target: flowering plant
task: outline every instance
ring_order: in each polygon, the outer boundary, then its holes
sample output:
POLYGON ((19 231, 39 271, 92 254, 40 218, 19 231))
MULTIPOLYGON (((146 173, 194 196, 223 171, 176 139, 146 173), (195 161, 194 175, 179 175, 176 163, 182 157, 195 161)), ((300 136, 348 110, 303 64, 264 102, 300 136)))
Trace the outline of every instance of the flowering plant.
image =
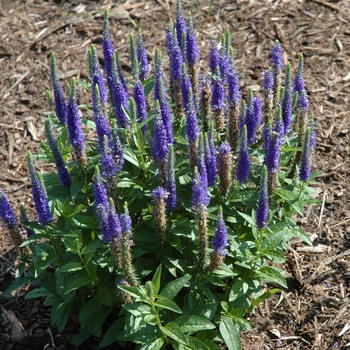
POLYGON ((210 42, 209 73, 199 78, 199 53, 191 15, 186 23, 178 0, 176 22, 167 29, 166 47, 170 62, 170 83, 165 80, 161 51, 156 49, 154 75, 149 78, 150 66, 141 33, 130 37, 131 75, 129 81, 125 77, 110 35, 107 10, 104 18, 102 46, 104 58, 104 75, 98 60, 96 47, 92 45, 89 51, 89 82, 80 82, 73 78, 67 89, 67 101, 59 82, 55 53, 51 57, 51 77, 53 92, 46 93, 52 110, 45 123, 46 141, 41 143, 41 155, 28 154, 29 171, 37 217, 30 221, 22 207, 22 221, 27 231, 27 239, 23 242, 17 221, 4 193, 0 190, 0 217, 7 227, 19 252, 18 278, 5 294, 35 280, 40 281, 40 286, 30 291, 25 298, 45 297, 44 305, 51 307, 51 321, 63 332, 69 319, 75 317, 81 328, 72 343, 79 344, 92 336, 101 338, 100 348, 116 341, 123 347, 128 342, 136 342, 138 349, 159 349, 171 346, 176 349, 220 349, 219 344, 226 344, 228 349, 240 349, 239 331, 252 328, 244 316, 266 298, 281 290, 269 287, 271 283, 287 288, 280 264, 284 262, 285 243, 297 236, 311 245, 309 237, 298 228, 293 218, 296 213, 302 216, 304 206, 311 202, 311 156, 315 143, 313 118, 308 115, 308 100, 303 77, 304 56, 300 55, 297 73, 293 82, 291 65, 287 63, 284 83, 282 87, 282 48, 278 40, 274 43, 270 68, 263 73, 263 99, 248 90, 247 101, 243 100, 228 30, 223 34, 220 49, 214 39, 210 42), (84 85, 92 98, 92 106, 78 106, 76 84, 84 85), (56 163, 57 174, 39 174, 34 166, 37 160, 56 163))

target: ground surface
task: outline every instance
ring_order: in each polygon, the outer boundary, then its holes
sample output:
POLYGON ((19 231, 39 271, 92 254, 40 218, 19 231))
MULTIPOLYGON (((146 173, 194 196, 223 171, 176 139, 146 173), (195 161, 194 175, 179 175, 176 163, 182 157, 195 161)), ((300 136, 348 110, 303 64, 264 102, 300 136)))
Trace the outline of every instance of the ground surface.
MULTIPOLYGON (((184 0, 184 9, 192 11, 198 41, 202 50, 202 68, 206 69, 210 36, 219 38, 226 28, 231 29, 237 69, 242 75, 241 84, 244 95, 250 85, 259 96, 263 70, 267 68, 273 40, 279 39, 283 46, 285 61, 289 60, 295 70, 299 53, 303 52, 305 59, 305 77, 310 100, 310 108, 316 119, 317 143, 313 166, 322 170, 317 185, 322 206, 309 206, 299 223, 314 240, 314 247, 308 250, 302 244, 296 243, 291 246, 289 262, 285 267, 289 273, 290 289, 283 292, 283 300, 278 304, 278 297, 270 299, 249 316, 254 331, 242 335, 243 348, 248 350, 273 349, 347 349, 350 345, 350 332, 345 328, 350 322, 349 274, 350 252, 349 242, 350 202, 349 120, 350 92, 350 4, 348 0, 335 1, 247 0, 230 1, 184 0)), ((170 18, 174 18, 175 1, 157 0, 129 1, 87 1, 1 0, 0 6, 0 184, 17 214, 21 201, 30 209, 32 205, 26 165, 26 153, 28 149, 36 150, 43 135, 43 112, 49 110, 44 92, 50 88, 49 69, 49 57, 52 51, 56 51, 61 81, 66 85, 74 75, 82 80, 87 78, 87 50, 92 42, 96 45, 101 55, 101 34, 103 9, 110 9, 112 35, 125 70, 129 70, 128 49, 128 33, 135 33, 141 27, 149 56, 153 57, 157 46, 165 53, 165 30, 170 18)), ((23 293, 11 300, 0 298, 2 317, 0 321, 0 349, 72 349, 68 342, 76 330, 73 325, 61 335, 50 325, 49 311, 43 307, 41 301, 23 301, 23 293), (22 344, 16 344, 6 321, 12 311, 28 336, 22 344)), ((13 280, 15 252, 7 234, 0 227, 0 292, 13 280)), ((98 343, 93 341, 79 347, 83 349, 96 349, 98 343)))

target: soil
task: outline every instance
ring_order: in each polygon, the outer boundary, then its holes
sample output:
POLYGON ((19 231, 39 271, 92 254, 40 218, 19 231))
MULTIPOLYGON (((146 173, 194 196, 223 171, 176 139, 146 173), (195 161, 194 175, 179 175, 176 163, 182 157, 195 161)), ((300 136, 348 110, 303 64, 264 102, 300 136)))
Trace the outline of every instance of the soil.
MULTIPOLYGON (((248 317, 253 327, 252 332, 242 332, 242 347, 247 350, 274 349, 345 349, 350 347, 350 296, 349 274, 350 254, 349 240, 350 204, 350 162, 349 158, 350 94, 350 2, 346 0, 281 0, 189 1, 183 0, 184 13, 191 10, 201 52, 202 68, 207 70, 209 42, 212 35, 219 40, 226 27, 231 31, 237 69, 242 74, 241 86, 245 96, 249 86, 260 96, 263 70, 268 68, 272 44, 276 38, 282 43, 285 63, 289 60, 295 72, 300 51, 305 55, 305 76, 311 111, 315 116, 317 143, 313 160, 313 168, 321 170, 316 186, 321 205, 309 205, 299 223, 315 242, 309 249, 299 241, 292 242, 285 266, 289 289, 267 300, 248 317)), ((24 203, 30 215, 34 214, 26 162, 26 150, 37 152, 43 133, 44 114, 49 109, 46 99, 46 90, 51 90, 50 81, 49 58, 52 51, 56 52, 61 83, 66 85, 74 75, 82 81, 88 77, 87 52, 91 43, 95 44, 103 61, 101 46, 103 10, 109 8, 112 37, 120 55, 123 70, 129 71, 129 33, 135 33, 141 27, 149 56, 153 58, 157 46, 165 55, 165 31, 170 19, 174 19, 175 0, 111 1, 87 1, 1 0, 0 8, 0 185, 19 217, 19 203, 24 203)), ((11 299, 0 298, 1 312, 0 349, 74 349, 70 342, 77 329, 73 321, 61 335, 50 323, 50 310, 42 305, 42 300, 24 300, 25 290, 21 290, 11 299), (8 320, 11 315, 15 315, 21 336, 15 336, 8 320)), ((0 228, 0 293, 14 280, 16 252, 4 228, 0 228)), ((78 349, 98 349, 98 338, 85 343, 78 349)), ((80 90, 80 104, 90 101, 80 90)))

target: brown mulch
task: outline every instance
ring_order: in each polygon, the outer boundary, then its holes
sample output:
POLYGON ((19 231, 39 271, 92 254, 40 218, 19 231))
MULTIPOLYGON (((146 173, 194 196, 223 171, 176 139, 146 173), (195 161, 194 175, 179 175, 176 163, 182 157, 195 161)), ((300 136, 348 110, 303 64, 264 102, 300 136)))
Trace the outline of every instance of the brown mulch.
MULTIPOLYGON (((214 1, 206 0, 184 1, 185 12, 192 11, 197 37, 201 48, 202 68, 207 70, 209 41, 212 36, 219 38, 226 28, 231 29, 237 69, 242 75, 241 84, 244 95, 251 86, 259 96, 263 70, 268 68, 272 42, 277 38, 283 45, 285 62, 290 61, 295 72, 300 51, 305 55, 305 76, 310 102, 310 110, 315 115, 317 138, 313 167, 322 171, 316 187, 322 206, 308 205, 304 218, 299 219, 300 225, 314 240, 314 247, 308 249, 298 242, 292 244, 285 267, 290 288, 264 302, 249 318, 254 331, 242 333, 243 348, 248 350, 273 349, 345 349, 350 347, 350 332, 346 329, 350 321, 349 274, 350 252, 349 240, 350 206, 349 156, 350 78, 350 4, 348 0, 333 1, 315 0, 260 0, 214 1)), ((30 187, 27 174, 26 153, 28 149, 36 151, 43 136, 43 113, 47 112, 46 89, 51 90, 50 81, 49 58, 52 51, 56 52, 61 82, 67 84, 73 76, 83 80, 87 78, 87 51, 92 42, 96 45, 102 59, 101 38, 103 12, 106 7, 110 10, 112 36, 121 58, 124 71, 129 69, 129 33, 135 33, 141 27, 148 54, 153 57, 157 46, 165 53, 165 30, 170 18, 174 18, 175 0, 107 1, 1 0, 0 6, 0 184, 17 214, 21 202, 33 213, 30 187)), ((61 335, 50 324, 50 310, 44 307, 41 300, 29 301, 23 300, 24 290, 11 299, 0 298, 1 313, 0 322, 0 349, 73 349, 69 342, 76 329, 73 324, 61 335), (8 322, 8 313, 13 314, 18 321, 23 342, 19 344, 8 322)), ((7 234, 0 227, 0 293, 13 281, 15 252, 7 234)), ((97 349, 99 340, 93 340, 79 349, 97 349)), ((89 97, 84 95, 80 90, 80 103, 89 102, 89 97)))

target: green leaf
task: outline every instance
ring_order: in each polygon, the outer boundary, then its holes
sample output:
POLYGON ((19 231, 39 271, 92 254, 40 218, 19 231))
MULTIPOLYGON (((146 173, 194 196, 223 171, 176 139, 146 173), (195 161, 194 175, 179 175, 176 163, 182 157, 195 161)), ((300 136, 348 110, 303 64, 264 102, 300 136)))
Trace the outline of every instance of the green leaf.
POLYGON ((67 294, 81 287, 86 285, 92 281, 86 277, 79 277, 69 282, 65 288, 65 294, 67 294))
POLYGON ((53 304, 51 312, 51 322, 57 326, 61 333, 64 329, 68 320, 73 304, 73 302, 68 300, 64 300, 60 298, 57 298, 56 302, 53 304))
POLYGON ((224 340, 229 350, 239 350, 241 349, 241 345, 240 338, 238 330, 233 321, 231 318, 225 316, 221 316, 220 324, 219 327, 220 333, 224 340))
POLYGON ((59 273, 72 272, 77 271, 83 269, 83 266, 78 262, 70 262, 64 265, 56 271, 59 273))
POLYGON ((97 299, 102 305, 111 306, 112 302, 111 294, 109 289, 107 288, 102 288, 97 292, 96 297, 97 299))
POLYGON ((74 216, 78 213, 85 209, 86 207, 86 206, 82 204, 78 204, 73 210, 73 212, 67 217, 69 218, 74 216))
POLYGON ((163 289, 160 294, 162 296, 170 300, 172 300, 180 291, 186 284, 190 279, 192 277, 188 274, 185 275, 179 278, 168 283, 163 289))
POLYGON ((180 314, 182 313, 181 309, 171 300, 163 297, 161 297, 153 304, 159 308, 167 309, 180 314))
POLYGON ((32 299, 36 298, 45 297, 53 294, 45 288, 41 286, 42 287, 36 288, 32 290, 28 293, 25 295, 25 299, 32 299))
POLYGON ((81 322, 86 320, 91 316, 95 314, 102 306, 100 302, 96 299, 98 298, 94 298, 90 300, 81 308, 79 315, 79 321, 81 322))
POLYGON ((202 330, 208 330, 216 328, 216 327, 213 323, 202 317, 193 315, 185 315, 187 316, 182 316, 175 319, 174 322, 180 326, 182 332, 185 333, 191 333, 189 334, 195 333, 202 330))
POLYGON ((182 332, 180 328, 176 323, 172 322, 168 322, 166 326, 161 326, 159 327, 162 332, 162 333, 178 342, 179 343, 185 345, 187 345, 187 338, 182 332))
POLYGON ((15 282, 10 285, 2 294, 1 292, 1 296, 5 296, 16 290, 24 285, 25 285, 33 281, 35 278, 31 276, 27 276, 25 277, 21 277, 15 280, 15 282))
POLYGON ((301 230, 297 228, 293 228, 291 231, 291 232, 294 236, 299 238, 303 240, 306 243, 311 246, 313 245, 313 244, 310 238, 306 233, 301 230))
POLYGON ((286 281, 282 274, 284 271, 275 267, 271 266, 263 266, 258 269, 260 270, 255 271, 254 275, 255 277, 259 277, 261 281, 268 282, 273 282, 278 284, 285 288, 288 288, 287 285, 286 281))
POLYGON ((156 271, 152 280, 153 288, 154 295, 157 295, 159 291, 160 287, 161 273, 162 269, 162 265, 160 264, 156 271))
POLYGON ((254 218, 244 213, 237 211, 237 213, 241 216, 250 224, 251 224, 252 227, 256 227, 257 226, 256 222, 254 218))
POLYGON ((142 344, 139 350, 148 350, 152 349, 153 350, 157 350, 161 349, 164 343, 164 339, 162 338, 156 338, 158 339, 150 340, 149 340, 142 344))
POLYGON ((134 316, 137 317, 148 315, 152 313, 152 311, 151 306, 143 303, 138 302, 134 302, 134 303, 127 304, 123 304, 122 307, 134 316))
POLYGON ((252 301, 252 306, 255 307, 265 300, 266 299, 272 295, 276 294, 276 293, 280 292, 280 289, 276 288, 274 288, 264 293, 260 296, 252 301))
POLYGON ((141 292, 139 288, 137 287, 132 286, 118 285, 118 288, 123 291, 127 293, 136 298, 144 298, 145 296, 145 294, 141 292))
POLYGON ((102 348, 116 342, 118 337, 123 330, 124 327, 123 318, 120 318, 116 320, 108 330, 104 336, 99 346, 99 348, 102 348))
POLYGON ((70 189, 70 193, 73 201, 75 201, 76 198, 82 186, 83 182, 82 180, 76 180, 71 184, 70 189))

